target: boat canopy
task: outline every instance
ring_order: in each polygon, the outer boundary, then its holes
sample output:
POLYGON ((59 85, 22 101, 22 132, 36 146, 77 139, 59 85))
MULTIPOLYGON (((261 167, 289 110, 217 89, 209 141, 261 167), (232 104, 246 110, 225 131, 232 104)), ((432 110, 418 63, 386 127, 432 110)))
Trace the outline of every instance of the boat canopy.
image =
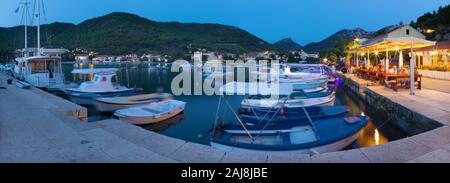
POLYGON ((96 69, 75 69, 70 73, 75 74, 97 74, 106 75, 115 74, 118 70, 118 68, 98 68, 96 69))

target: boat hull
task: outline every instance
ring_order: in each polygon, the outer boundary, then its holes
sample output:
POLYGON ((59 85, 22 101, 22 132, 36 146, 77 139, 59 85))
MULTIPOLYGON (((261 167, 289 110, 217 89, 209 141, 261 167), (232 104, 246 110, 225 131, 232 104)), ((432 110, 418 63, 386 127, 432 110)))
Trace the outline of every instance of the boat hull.
POLYGON ((230 151, 251 151, 277 153, 295 152, 300 153, 320 153, 341 150, 353 143, 358 137, 361 131, 367 124, 367 117, 363 116, 351 116, 343 118, 341 117, 318 120, 316 120, 309 124, 305 125, 300 120, 297 124, 293 124, 259 125, 246 125, 244 130, 243 126, 236 124, 229 124, 223 125, 215 129, 211 136, 211 144, 219 148, 230 151))
POLYGON ((113 112, 121 109, 139 106, 161 101, 168 100, 173 98, 171 94, 144 94, 144 96, 139 95, 128 97, 122 97, 125 98, 135 98, 133 99, 124 99, 127 101, 114 101, 115 98, 97 98, 94 103, 97 112, 113 112))
POLYGON ((338 151, 343 149, 349 146, 355 141, 356 141, 360 134, 360 131, 350 136, 335 142, 316 147, 294 150, 278 150, 280 151, 258 150, 245 148, 230 146, 218 143, 211 141, 210 143, 213 148, 221 150, 230 152, 245 153, 257 153, 278 154, 282 155, 291 154, 318 154, 322 153, 338 151))
MULTIPOLYGON (((274 124, 281 123, 279 124, 296 123, 300 121, 305 122, 302 124, 308 124, 308 118, 304 112, 303 108, 299 108, 295 110, 289 108, 280 112, 276 112, 279 110, 261 111, 254 111, 256 110, 251 111, 239 110, 241 119, 247 123, 245 124, 258 124, 270 122, 274 124)), ((304 109, 308 112, 309 117, 314 120, 317 119, 321 119, 335 117, 344 117, 349 110, 348 107, 342 106, 334 106, 330 107, 326 106, 319 107, 308 107, 304 109)))
POLYGON ((274 101, 262 101, 248 100, 244 100, 241 104, 243 109, 249 109, 253 108, 258 109, 269 109, 282 107, 282 106, 286 108, 298 108, 314 106, 333 106, 335 103, 335 95, 334 93, 327 96, 318 98, 314 98, 297 100, 288 100, 283 106, 283 101, 278 100, 274 101))
POLYGON ((142 91, 130 89, 131 90, 127 90, 116 92, 111 92, 93 93, 75 92, 68 90, 63 90, 70 100, 75 103, 80 105, 91 106, 95 105, 96 102, 95 98, 104 97, 110 97, 129 96, 134 95, 142 93, 142 91))
POLYGON ((119 120, 129 123, 139 125, 154 124, 168 119, 173 117, 179 114, 184 111, 185 106, 184 105, 172 111, 162 115, 157 118, 151 117, 144 117, 130 116, 126 116, 120 115, 116 113, 115 116, 116 116, 120 119, 119 120))

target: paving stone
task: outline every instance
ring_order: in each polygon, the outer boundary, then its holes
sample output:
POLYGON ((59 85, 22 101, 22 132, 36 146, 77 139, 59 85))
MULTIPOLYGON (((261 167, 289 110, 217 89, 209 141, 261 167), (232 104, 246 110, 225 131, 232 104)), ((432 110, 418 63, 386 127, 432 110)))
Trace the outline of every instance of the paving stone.
POLYGON ((412 141, 407 138, 403 139, 376 146, 367 147, 359 149, 369 158, 370 162, 380 163, 384 162, 385 163, 399 163, 406 162, 410 160, 414 159, 433 150, 430 148, 412 141))
POLYGON ((158 134, 154 134, 156 135, 153 135, 148 138, 142 139, 136 143, 145 148, 162 155, 165 156, 169 156, 187 142, 179 139, 177 139, 158 134))
POLYGON ((410 137, 410 139, 416 142, 431 148, 432 149, 436 149, 441 147, 446 144, 450 143, 450 138, 444 138, 446 137, 450 137, 450 127, 447 126, 443 126, 436 129, 431 130, 427 132, 416 135, 412 137, 410 137))
POLYGON ((315 155, 311 157, 311 162, 316 163, 370 163, 370 160, 358 149, 352 149, 354 150, 340 151, 336 152, 332 152, 321 154, 315 155))
POLYGON ((260 153, 246 153, 230 152, 226 152, 224 156, 221 161, 221 163, 266 163, 267 161, 267 155, 264 155, 260 153))
POLYGON ((225 153, 224 151, 217 150, 212 148, 209 146, 193 143, 190 142, 186 143, 178 149, 174 153, 170 155, 170 158, 183 162, 190 163, 218 163, 223 157, 225 153))
POLYGON ((292 153, 292 154, 283 155, 271 154, 273 155, 268 155, 268 162, 271 163, 311 163, 311 158, 309 154, 296 154, 292 153))
POLYGON ((442 149, 437 149, 437 150, 430 152, 413 160, 412 162, 417 163, 450 163, 450 152, 446 150, 442 149))

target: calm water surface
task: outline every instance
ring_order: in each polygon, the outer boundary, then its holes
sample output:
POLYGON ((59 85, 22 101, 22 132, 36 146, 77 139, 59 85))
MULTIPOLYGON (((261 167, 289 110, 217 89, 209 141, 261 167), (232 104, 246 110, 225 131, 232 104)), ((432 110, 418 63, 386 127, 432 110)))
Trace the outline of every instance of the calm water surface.
MULTIPOLYGON (((208 131, 211 129, 217 107, 219 96, 203 96, 177 96, 176 99, 187 103, 184 113, 161 123, 154 125, 142 126, 143 128, 154 131, 173 137, 193 142, 205 144, 209 144, 209 136, 208 131)), ((150 93, 155 92, 159 89, 163 89, 164 92, 171 92, 170 86, 173 77, 179 74, 170 72, 170 64, 166 67, 155 64, 113 64, 109 65, 95 65, 95 68, 104 68, 115 67, 119 68, 118 77, 119 75, 119 82, 123 85, 133 87, 143 88, 146 93, 150 93)), ((364 128, 357 141, 350 148, 371 146, 384 143, 406 137, 406 134, 392 125, 385 119, 376 119, 369 115, 370 119, 368 125, 364 128)), ((349 107, 352 114, 370 113, 365 110, 364 104, 360 101, 356 100, 351 97, 340 87, 336 87, 336 105, 345 105, 349 107)), ((73 68, 73 64, 64 64, 63 67, 67 81, 81 81, 86 78, 70 74, 73 68)), ((89 106, 89 121, 95 121, 111 117, 112 114, 99 113, 89 106)), ((230 96, 229 101, 234 109, 238 109, 244 96, 230 96)), ((220 115, 225 117, 225 121, 229 121, 233 120, 233 114, 229 111, 220 115)))

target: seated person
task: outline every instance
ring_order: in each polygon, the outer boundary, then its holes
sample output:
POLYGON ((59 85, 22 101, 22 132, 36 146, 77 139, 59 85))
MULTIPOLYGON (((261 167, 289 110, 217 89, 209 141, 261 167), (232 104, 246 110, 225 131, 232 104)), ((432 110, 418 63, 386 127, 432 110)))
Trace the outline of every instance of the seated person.
POLYGON ((389 74, 397 74, 397 70, 396 66, 391 66, 389 70, 389 74))
MULTIPOLYGON (((407 86, 409 84, 410 78, 401 78, 400 80, 399 78, 400 85, 403 86, 403 85, 407 86)), ((409 74, 406 68, 403 67, 399 70, 401 71, 397 74, 402 75, 407 75, 409 74)))

